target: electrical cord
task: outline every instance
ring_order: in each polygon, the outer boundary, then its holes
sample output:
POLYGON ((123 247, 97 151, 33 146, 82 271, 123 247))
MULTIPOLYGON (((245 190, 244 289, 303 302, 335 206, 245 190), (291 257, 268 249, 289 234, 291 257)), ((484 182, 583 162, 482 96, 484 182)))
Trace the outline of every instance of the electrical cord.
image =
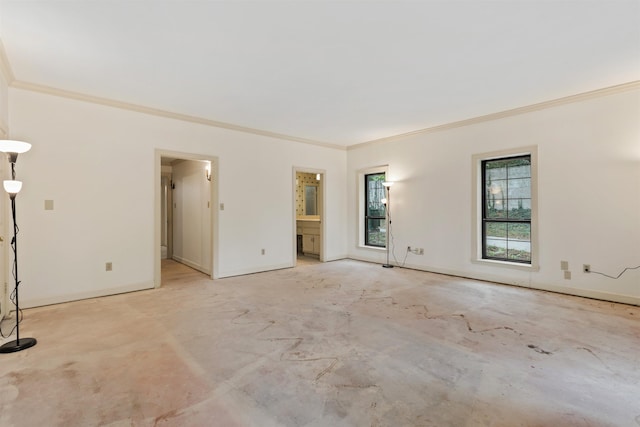
POLYGON ((616 276, 615 277, 610 275, 592 270, 591 269, 590 273, 602 275, 602 276, 613 279, 619 279, 623 274, 629 270, 633 270, 640 269, 640 265, 639 265, 635 267, 628 267, 626 268, 616 276))
POLYGON ((395 243, 393 233, 392 231, 391 212, 390 206, 387 206, 387 214, 389 218, 389 228, 388 232, 389 236, 389 242, 392 256, 395 262, 396 266, 403 268, 405 265, 408 255, 409 251, 406 252, 402 263, 398 262, 395 252, 395 243))
MULTIPOLYGON (((21 323, 23 318, 23 314, 22 309, 18 308, 16 315, 17 319, 15 324, 9 333, 5 335, 1 327, 1 322, 0 325, 0 336, 3 338, 8 338, 14 333, 17 328, 19 323, 21 323)), ((12 275, 14 279, 15 286, 9 297, 10 301, 17 307, 16 300, 16 295, 17 289, 21 282, 17 280, 16 271, 16 266, 15 260, 12 269, 12 275)), ((14 261, 17 256, 16 243, 16 237, 19 231, 19 227, 14 224, 15 231, 15 235, 11 241, 11 246, 13 250, 14 256, 14 261)))

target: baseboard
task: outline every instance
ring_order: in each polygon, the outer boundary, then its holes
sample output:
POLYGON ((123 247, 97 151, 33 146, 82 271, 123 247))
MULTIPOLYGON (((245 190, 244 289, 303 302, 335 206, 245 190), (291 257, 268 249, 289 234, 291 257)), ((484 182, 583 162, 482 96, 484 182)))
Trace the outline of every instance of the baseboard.
POLYGON ((329 262, 341 260, 345 259, 349 259, 349 256, 345 254, 343 255, 339 255, 335 256, 327 257, 324 258, 324 262, 329 262))
MULTIPOLYGON (((557 293, 600 300, 626 304, 640 306, 640 297, 629 295, 611 293, 600 291, 563 286, 554 284, 534 283, 525 282, 514 279, 507 279, 501 276, 483 273, 465 272, 457 270, 439 268, 410 264, 406 264, 401 268, 407 268, 415 270, 471 279, 501 284, 557 293)), ((373 263, 383 264, 382 262, 355 256, 350 256, 349 259, 373 263)))
POLYGON ((268 266, 264 266, 256 268, 245 269, 228 272, 221 272, 219 276, 220 279, 258 273, 277 270, 289 268, 293 268, 293 264, 289 262, 290 263, 285 263, 272 265, 268 266))
POLYGON ((187 259, 174 255, 173 254, 172 259, 178 262, 188 266, 203 273, 208 275, 211 276, 211 270, 207 269, 196 263, 192 262, 187 259))
POLYGON ((68 294, 46 298, 32 299, 20 299, 20 308, 31 308, 57 304, 81 300, 113 295, 138 291, 150 289, 154 288, 153 281, 122 286, 89 291, 80 293, 68 294))

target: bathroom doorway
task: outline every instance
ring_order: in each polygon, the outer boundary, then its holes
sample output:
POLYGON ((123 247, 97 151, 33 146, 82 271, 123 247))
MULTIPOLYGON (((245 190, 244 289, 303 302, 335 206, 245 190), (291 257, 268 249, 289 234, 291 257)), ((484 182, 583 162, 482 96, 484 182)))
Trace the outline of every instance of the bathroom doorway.
POLYGON ((324 262, 325 256, 325 199, 326 195, 325 186, 326 172, 322 170, 298 167, 294 167, 293 178, 294 222, 293 266, 315 262, 324 262))

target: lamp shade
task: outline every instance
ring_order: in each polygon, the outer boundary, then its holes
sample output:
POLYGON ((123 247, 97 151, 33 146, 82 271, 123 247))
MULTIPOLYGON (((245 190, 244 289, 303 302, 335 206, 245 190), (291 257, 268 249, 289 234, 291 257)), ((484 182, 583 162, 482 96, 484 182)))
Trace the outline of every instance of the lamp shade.
POLYGON ((31 144, 26 142, 19 141, 13 140, 0 140, 0 151, 6 153, 15 153, 20 154, 29 151, 31 148, 31 144))
POLYGON ((384 181, 382 184, 383 186, 387 188, 392 186, 393 184, 393 182, 391 181, 384 181))
POLYGON ((4 186, 5 191, 11 195, 15 195, 15 194, 19 193, 22 187, 22 183, 21 181, 13 180, 4 180, 3 184, 4 186))

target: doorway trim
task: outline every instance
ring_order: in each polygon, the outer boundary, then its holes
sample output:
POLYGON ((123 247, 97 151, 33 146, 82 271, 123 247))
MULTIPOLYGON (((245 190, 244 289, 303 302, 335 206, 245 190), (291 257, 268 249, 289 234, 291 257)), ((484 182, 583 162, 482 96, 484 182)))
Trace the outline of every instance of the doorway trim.
POLYGON ((294 268, 297 264, 297 222, 296 199, 296 176, 297 172, 319 174, 321 179, 319 187, 320 214, 320 220, 321 244, 319 258, 320 262, 325 262, 326 232, 326 187, 326 178, 327 174, 325 169, 321 169, 305 167, 295 166, 294 165, 292 173, 292 214, 293 218, 292 225, 293 236, 292 249, 292 265, 294 268))
POLYGON ((162 157, 167 157, 184 160, 199 161, 209 161, 212 163, 210 192, 211 208, 211 245, 212 263, 211 278, 215 279, 219 278, 219 268, 218 264, 219 256, 218 249, 219 245, 218 238, 218 221, 219 163, 219 157, 204 154, 190 153, 156 149, 154 156, 154 176, 153 180, 154 190, 154 236, 153 243, 154 271, 154 287, 158 289, 161 285, 161 187, 160 185, 162 172, 161 161, 162 157))

